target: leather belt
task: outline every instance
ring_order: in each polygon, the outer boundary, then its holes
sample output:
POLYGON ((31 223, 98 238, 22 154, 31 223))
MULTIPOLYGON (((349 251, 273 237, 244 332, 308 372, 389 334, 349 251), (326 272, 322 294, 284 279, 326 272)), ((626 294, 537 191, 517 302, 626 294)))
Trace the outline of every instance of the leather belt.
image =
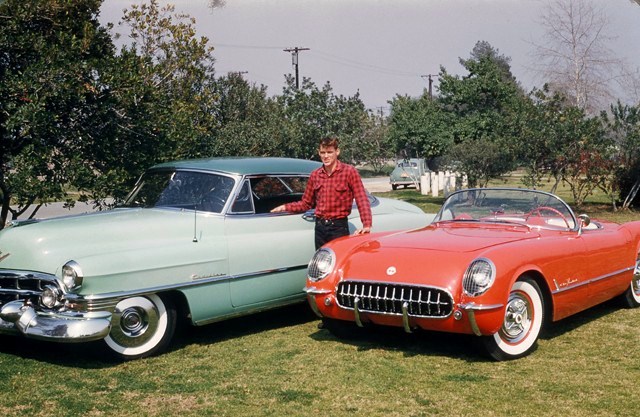
POLYGON ((315 222, 326 226, 329 225, 337 225, 346 223, 348 221, 347 217, 328 219, 317 217, 315 222))

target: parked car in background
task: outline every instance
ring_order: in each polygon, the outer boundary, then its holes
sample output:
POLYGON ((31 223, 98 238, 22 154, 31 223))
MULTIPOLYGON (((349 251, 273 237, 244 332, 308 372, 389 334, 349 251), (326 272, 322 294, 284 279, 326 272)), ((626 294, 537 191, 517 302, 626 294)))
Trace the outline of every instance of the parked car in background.
POLYGON ((423 174, 430 172, 425 159, 419 158, 411 158, 399 161, 390 175, 390 183, 394 191, 400 186, 406 188, 409 186, 414 186, 418 189, 421 189, 420 179, 423 174))
MULTIPOLYGON (((0 232, 0 333, 59 342, 82 342, 102 339, 113 353, 124 359, 140 358, 161 351, 169 344, 181 315, 187 317, 194 326, 297 302, 304 302, 305 269, 314 252, 314 212, 270 214, 271 209, 283 203, 300 199, 311 171, 320 166, 318 162, 281 158, 227 158, 171 162, 155 166, 142 175, 122 207, 108 211, 49 219, 18 222, 0 232)), ((370 196, 376 231, 423 227, 434 217, 405 202, 370 196)), ((351 231, 361 227, 358 211, 355 207, 349 221, 351 231)))
POLYGON ((359 327, 394 326, 409 332, 419 329, 477 335, 487 353, 496 360, 514 359, 527 355, 534 349, 541 330, 550 322, 562 319, 617 296, 628 307, 640 307, 640 221, 621 224, 603 221, 591 221, 586 215, 576 216, 568 205, 555 195, 526 189, 470 189, 456 192, 448 197, 432 224, 419 230, 379 233, 347 240, 336 240, 317 251, 309 265, 306 290, 310 305, 323 320, 326 328, 339 336, 351 334, 359 327))

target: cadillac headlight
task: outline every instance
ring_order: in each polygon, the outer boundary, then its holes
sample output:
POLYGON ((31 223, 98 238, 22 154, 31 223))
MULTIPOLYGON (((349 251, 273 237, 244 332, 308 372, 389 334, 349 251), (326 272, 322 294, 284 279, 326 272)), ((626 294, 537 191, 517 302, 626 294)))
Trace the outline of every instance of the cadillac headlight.
POLYGON ((473 297, 481 295, 489 289, 494 284, 496 272, 494 264, 489 260, 484 258, 480 258, 473 261, 467 269, 464 275, 463 282, 463 289, 465 294, 473 297))
POLYGON ((82 286, 83 278, 83 274, 78 263, 74 261, 68 261, 62 268, 62 280, 65 286, 69 290, 74 290, 78 289, 82 286))
POLYGON ((47 285, 43 290, 40 298, 40 302, 44 307, 49 308, 53 308, 59 303, 60 299, 60 291, 55 287, 51 285, 47 285))
POLYGON ((335 265, 335 253, 330 249, 322 248, 315 253, 308 266, 308 278, 312 281, 318 281, 326 277, 333 269, 335 265))

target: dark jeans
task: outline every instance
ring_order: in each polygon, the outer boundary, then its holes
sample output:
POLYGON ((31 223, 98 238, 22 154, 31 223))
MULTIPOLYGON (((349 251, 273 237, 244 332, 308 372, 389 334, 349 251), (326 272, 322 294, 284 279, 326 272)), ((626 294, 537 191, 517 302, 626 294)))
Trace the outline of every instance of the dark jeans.
POLYGON ((315 242, 316 250, 318 249, 326 243, 336 238, 349 235, 348 218, 332 219, 330 220, 317 218, 315 226, 315 242))

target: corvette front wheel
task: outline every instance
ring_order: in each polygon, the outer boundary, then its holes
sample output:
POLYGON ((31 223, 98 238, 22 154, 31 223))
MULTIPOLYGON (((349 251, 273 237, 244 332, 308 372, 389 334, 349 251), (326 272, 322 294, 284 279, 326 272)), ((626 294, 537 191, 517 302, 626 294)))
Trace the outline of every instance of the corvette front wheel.
POLYGON ((544 300, 538 284, 532 279, 526 278, 515 282, 511 289, 507 303, 503 324, 500 330, 492 336, 482 336, 482 343, 487 353, 494 359, 499 361, 515 359, 525 356, 534 350, 544 321, 544 300))

